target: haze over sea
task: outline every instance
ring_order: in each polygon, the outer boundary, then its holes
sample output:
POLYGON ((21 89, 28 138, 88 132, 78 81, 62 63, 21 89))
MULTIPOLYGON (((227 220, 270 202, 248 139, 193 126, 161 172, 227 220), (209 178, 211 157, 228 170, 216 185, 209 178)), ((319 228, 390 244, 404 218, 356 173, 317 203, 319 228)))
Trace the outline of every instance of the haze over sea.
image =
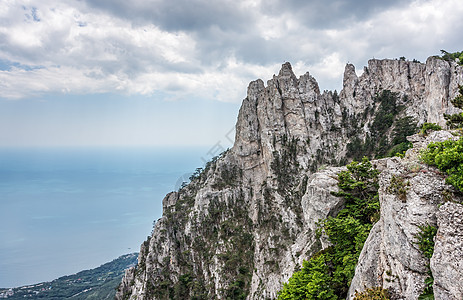
POLYGON ((52 280, 62 276, 98 266, 123 254, 139 251, 139 246, 151 232, 153 221, 162 216, 162 200, 165 194, 178 188, 183 176, 204 165, 204 160, 211 159, 211 149, 206 147, 184 148, 108 148, 5 148, 0 150, 0 287, 12 287, 52 280))

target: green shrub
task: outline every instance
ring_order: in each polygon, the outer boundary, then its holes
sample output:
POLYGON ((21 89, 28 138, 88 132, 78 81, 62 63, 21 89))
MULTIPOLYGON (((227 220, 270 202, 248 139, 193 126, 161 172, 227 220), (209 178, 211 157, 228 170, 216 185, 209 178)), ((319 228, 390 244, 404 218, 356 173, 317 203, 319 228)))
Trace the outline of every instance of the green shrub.
POLYGON ((451 62, 456 61, 459 63, 457 64, 463 65, 463 50, 462 52, 458 52, 450 53, 444 50, 441 50, 441 52, 442 56, 438 57, 440 58, 447 61, 451 62))
MULTIPOLYGON (((434 250, 434 238, 437 233, 437 227, 427 224, 425 225, 418 226, 420 230, 415 236, 415 244, 418 245, 419 249, 422 253, 429 261, 433 254, 434 250)), ((434 300, 433 287, 433 276, 431 272, 429 262, 428 262, 427 266, 428 272, 428 276, 425 280, 425 288, 418 298, 418 300, 434 300)))
POLYGON ((386 152, 385 157, 400 156, 404 156, 405 152, 409 149, 413 147, 413 145, 411 142, 407 141, 406 137, 411 135, 415 133, 417 129, 417 124, 413 117, 409 116, 406 116, 395 121, 394 123, 393 136, 391 144, 389 145, 390 149, 386 152))
POLYGON ((283 288, 278 295, 278 299, 282 300, 305 299, 338 299, 335 294, 333 289, 331 286, 331 279, 329 274, 329 270, 327 256, 322 252, 314 256, 308 261, 303 261, 303 268, 299 271, 294 273, 287 283, 285 283, 283 288))
POLYGON ((416 241, 415 242, 418 246, 420 251, 422 252, 425 257, 429 259, 431 258, 434 251, 434 238, 437 232, 437 228, 434 226, 427 224, 425 225, 418 226, 420 230, 415 236, 416 241))
POLYGON ((394 124, 393 134, 392 145, 397 145, 401 143, 407 143, 407 141, 406 137, 415 134, 417 130, 417 123, 414 118, 410 116, 407 116, 396 120, 394 124))
POLYGON ((438 142, 430 143, 426 149, 421 154, 421 158, 426 164, 437 166, 437 168, 448 175, 446 179, 447 183, 451 184, 461 192, 463 192, 463 138, 456 141, 449 140, 442 142, 438 142))
POLYGON ((337 215, 340 217, 350 215, 357 219, 361 219, 364 224, 369 223, 371 224, 377 221, 376 217, 379 210, 379 201, 377 192, 379 187, 378 182, 378 177, 379 171, 372 167, 371 163, 365 156, 361 162, 353 161, 351 164, 347 165, 347 171, 341 171, 338 175, 338 186, 341 190, 340 192, 332 193, 333 195, 345 198, 345 208, 337 215))
POLYGON ((404 202, 406 199, 407 191, 410 184, 408 181, 406 183, 404 178, 400 176, 394 175, 391 178, 390 183, 386 190, 389 193, 397 195, 399 199, 400 199, 404 202))
POLYGON ((333 194, 345 198, 345 206, 336 217, 332 217, 319 221, 318 234, 325 234, 333 246, 319 252, 303 263, 302 269, 293 275, 278 294, 278 299, 345 299, 352 279, 354 275, 355 267, 359 256, 373 223, 379 219, 378 178, 379 173, 365 157, 361 162, 353 162, 347 166, 347 171, 343 171, 338 174, 338 185, 341 191, 333 194))
MULTIPOLYGON (((363 141, 357 135, 362 131, 358 126, 359 120, 351 119, 354 123, 350 124, 347 123, 342 126, 354 129, 350 134, 354 137, 347 145, 346 149, 347 151, 346 156, 355 159, 360 159, 364 156, 379 158, 396 155, 398 153, 402 153, 408 149, 413 145, 407 141, 406 137, 415 133, 417 129, 416 122, 413 117, 407 116, 400 118, 398 117, 404 107, 398 104, 399 95, 388 90, 384 90, 373 99, 377 103, 376 113, 374 108, 365 110, 364 120, 368 116, 374 113, 372 122, 370 125, 370 133, 367 133, 363 141), (391 134, 388 133, 391 127, 393 128, 391 134)), ((347 119, 347 113, 343 114, 343 119, 347 119)), ((406 95, 402 101, 406 102, 406 95)))
POLYGON ((420 132, 418 132, 422 135, 427 135, 429 130, 437 131, 442 130, 442 127, 434 123, 430 123, 426 122, 424 123, 423 123, 420 129, 420 132))
POLYGON ((396 156, 401 157, 403 158, 407 150, 413 147, 413 144, 410 142, 403 142, 394 146, 387 152, 386 156, 389 157, 396 156))
POLYGON ((419 295, 418 300, 434 300, 433 285, 433 280, 432 273, 428 271, 429 275, 425 280, 425 288, 421 294, 419 295))

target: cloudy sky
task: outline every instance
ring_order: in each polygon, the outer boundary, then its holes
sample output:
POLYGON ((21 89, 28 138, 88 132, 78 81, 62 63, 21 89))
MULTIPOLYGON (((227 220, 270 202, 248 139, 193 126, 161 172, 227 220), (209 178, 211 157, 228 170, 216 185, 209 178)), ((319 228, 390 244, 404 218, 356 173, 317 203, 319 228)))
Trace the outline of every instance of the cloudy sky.
POLYGON ((268 79, 277 72, 283 62, 290 61, 297 76, 309 71, 318 81, 321 89, 340 89, 344 67, 347 62, 354 63, 360 71, 370 58, 397 58, 401 56, 422 61, 443 49, 450 51, 462 51, 463 6, 459 0, 422 0, 416 1, 394 0, 341 0, 337 1, 315 0, 241 0, 130 0, 2 0, 0 7, 0 146, 169 145, 210 145, 223 138, 234 124, 241 100, 245 97, 248 82, 257 78, 268 79))

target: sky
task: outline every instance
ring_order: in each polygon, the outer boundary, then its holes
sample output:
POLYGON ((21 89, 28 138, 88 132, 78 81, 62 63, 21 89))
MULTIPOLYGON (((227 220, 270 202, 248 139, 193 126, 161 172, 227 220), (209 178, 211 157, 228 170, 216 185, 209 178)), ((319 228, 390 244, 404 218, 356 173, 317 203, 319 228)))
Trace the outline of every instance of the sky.
POLYGON ((463 47, 460 35, 463 30, 463 6, 459 0, 422 0, 416 1, 394 0, 342 0, 336 1, 308 0, 232 0, 1 0, 0 11, 0 147, 95 146, 154 146, 211 145, 223 139, 233 127, 249 81, 260 78, 266 81, 279 71, 282 63, 290 61, 297 76, 309 71, 317 80, 321 90, 340 90, 345 63, 353 63, 360 71, 370 58, 398 58, 417 59, 424 62, 428 56, 440 54, 440 50, 461 51, 463 47))

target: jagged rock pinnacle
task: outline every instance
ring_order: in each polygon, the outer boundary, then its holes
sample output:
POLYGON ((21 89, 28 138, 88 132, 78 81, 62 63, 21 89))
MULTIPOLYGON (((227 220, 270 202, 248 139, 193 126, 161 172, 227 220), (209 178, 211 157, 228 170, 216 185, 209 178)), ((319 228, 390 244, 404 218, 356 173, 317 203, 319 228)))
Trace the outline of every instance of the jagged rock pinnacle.
MULTIPOLYGON (((184 188, 167 196, 162 218, 156 223, 151 236, 142 246, 136 270, 128 271, 118 291, 117 299, 144 300, 173 298, 176 292, 178 300, 190 298, 225 299, 238 292, 249 300, 275 298, 282 285, 304 261, 328 245, 315 231, 317 221, 336 214, 343 205, 342 201, 330 193, 337 190, 336 175, 341 169, 328 167, 324 171, 316 172, 323 165, 340 165, 352 158, 347 152, 361 150, 361 145, 370 136, 380 103, 377 95, 386 90, 398 95, 398 101, 406 107, 397 118, 412 116, 420 125, 424 122, 445 123, 443 113, 454 113, 455 108, 447 101, 458 93, 458 85, 463 83, 463 67, 429 58, 426 64, 395 60, 370 60, 362 76, 357 76, 353 65, 347 63, 344 74, 344 88, 338 95, 330 92, 320 93, 316 80, 308 73, 297 79, 289 62, 283 64, 278 74, 265 83, 260 79, 250 83, 238 116, 234 147, 206 165, 205 169, 184 188), (236 279, 242 281, 237 291, 236 279)), ((363 254, 365 270, 353 280, 354 288, 363 288, 367 277, 385 283, 389 278, 378 276, 391 269, 400 279, 387 284, 396 290, 406 294, 404 299, 414 299, 423 287, 426 269, 418 252, 412 249, 413 231, 400 223, 395 232, 407 229, 400 241, 385 250, 388 266, 363 254)), ((384 231, 389 229, 396 215, 425 220, 425 212, 433 212, 437 203, 419 196, 424 189, 417 185, 409 190, 417 195, 403 202, 387 195, 393 202, 388 203, 381 215, 384 231), (406 205, 417 210, 400 209, 406 205)), ((432 172, 415 172, 410 182, 429 176, 430 187, 443 187, 444 180, 432 172)), ((364 249, 382 249, 382 236, 372 236, 383 230, 376 225, 364 249)), ((403 174, 409 176, 405 169, 419 163, 409 160, 410 165, 404 165, 398 158, 381 160, 385 169, 394 163, 403 174)), ((393 127, 384 134, 386 140, 392 140, 393 127)), ((382 176, 383 190, 387 187, 389 177, 382 176)), ((431 269, 438 270, 443 269, 431 261, 431 269)), ((436 282, 442 279, 438 274, 448 272, 435 271, 436 282)), ((438 239, 436 253, 440 252, 438 239)), ((453 287, 444 287, 449 292, 453 287)))
POLYGON ((285 62, 282 66, 279 72, 279 76, 285 76, 293 74, 292 67, 290 63, 291 62, 285 62))

